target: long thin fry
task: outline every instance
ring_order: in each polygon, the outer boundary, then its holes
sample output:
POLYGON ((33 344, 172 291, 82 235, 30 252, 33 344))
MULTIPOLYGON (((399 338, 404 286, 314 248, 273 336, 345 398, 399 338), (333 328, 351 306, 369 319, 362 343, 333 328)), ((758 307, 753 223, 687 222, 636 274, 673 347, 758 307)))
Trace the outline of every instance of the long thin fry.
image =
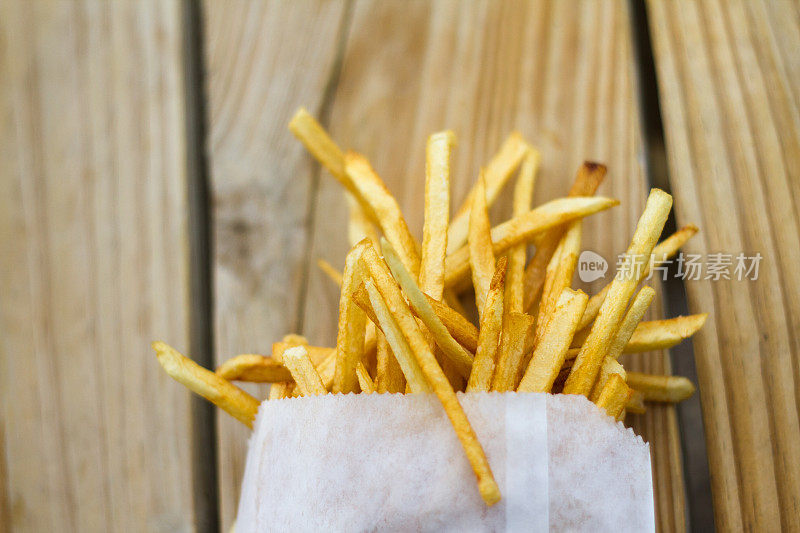
POLYGON ((521 392, 550 392, 557 377, 563 365, 573 335, 589 297, 581 291, 575 291, 571 289, 564 289, 550 320, 543 329, 538 343, 536 346, 517 390, 521 392))
POLYGON ((369 296, 370 302, 374 310, 376 317, 398 363, 402 370, 409 388, 411 392, 430 392, 430 388, 420 367, 415 358, 407 341, 401 331, 382 296, 372 281, 366 280, 365 287, 369 296))
POLYGON ((452 388, 425 339, 415 319, 403 298, 399 288, 391 277, 388 267, 380 258, 374 248, 368 245, 364 252, 364 262, 381 296, 385 301, 410 347, 428 383, 440 401, 453 426, 454 430, 477 477, 479 491, 486 505, 492 505, 500 499, 500 492, 483 449, 474 432, 452 388))
POLYGON ((602 391, 596 403, 598 407, 604 409, 608 415, 616 419, 621 414, 633 392, 628 386, 623 378, 618 374, 613 374, 602 391))
POLYGON ((496 361, 499 341, 502 330, 504 287, 507 259, 502 256, 498 262, 491 284, 484 310, 480 320, 480 326, 476 354, 466 388, 467 392, 490 391, 496 361))
POLYGON ((396 200, 391 194, 365 157, 354 152, 347 152, 344 157, 346 173, 361 196, 372 208, 380 227, 388 241, 392 243, 406 266, 416 278, 419 274, 420 260, 418 245, 411 233, 396 200))
POLYGON ((426 150, 426 175, 423 237, 419 283, 420 289, 434 299, 441 300, 444 289, 444 264, 447 246, 447 233, 450 204, 450 154, 455 141, 455 136, 451 130, 432 134, 428 139, 426 150))
MULTIPOLYGON (((618 200, 601 197, 577 197, 556 199, 540 206, 519 217, 515 217, 493 228, 491 233, 493 245, 493 253, 497 256, 501 255, 512 246, 526 242, 535 235, 555 226, 561 225, 577 218, 584 217, 609 208, 619 204, 618 200)), ((470 267, 470 255, 468 247, 463 247, 446 257, 445 287, 455 286, 464 279, 469 277, 470 267)))
POLYGON ((156 352, 158 360, 167 374, 193 392, 202 396, 216 405, 247 426, 251 428, 260 404, 260 402, 249 394, 211 371, 202 367, 167 344, 160 341, 154 341, 151 346, 156 352))
POLYGON ((358 381, 356 373, 356 366, 362 359, 364 355, 364 345, 366 326, 366 317, 362 309, 350 298, 361 282, 360 261, 367 239, 353 247, 346 257, 339 306, 339 318, 337 340, 337 356, 333 392, 348 393, 358 391, 358 381))
POLYGON ((373 243, 377 243, 379 238, 378 230, 366 214, 358 201, 353 195, 345 190, 345 195, 348 206, 349 213, 348 224, 348 239, 351 247, 355 245, 365 238, 370 239, 373 243))
MULTIPOLYGON (((654 247, 650 259, 644 267, 642 274, 642 278, 646 278, 649 274, 653 265, 673 257, 686 242, 699 231, 696 225, 688 225, 683 227, 654 247)), ((595 295, 591 297, 581 321, 579 328, 581 330, 588 327, 596 317, 612 283, 609 283, 595 295)))
POLYGON ((480 314, 482 313, 495 267, 495 258, 492 248, 491 227, 485 193, 485 179, 482 172, 474 193, 470 216, 468 238, 469 264, 472 274, 472 279, 475 292, 476 304, 480 314))
MULTIPOLYGON (((523 305, 525 311, 530 311, 538 299, 544 283, 546 268, 566 229, 565 225, 550 229, 542 237, 536 248, 536 252, 525 270, 523 283, 524 287, 524 298, 523 305)), ((569 197, 584 196, 593 196, 604 178, 607 170, 605 165, 592 162, 584 162, 579 169, 575 180, 569 192, 569 197)))
MULTIPOLYGON (((507 254, 508 262, 504 300, 505 312, 507 314, 512 312, 523 313, 524 277, 527 244, 519 244, 510 248, 507 254)), ((530 211, 531 207, 536 176, 540 164, 541 154, 532 147, 524 159, 515 185, 513 203, 513 209, 512 213, 514 217, 521 216, 530 211)))
POLYGON ((660 402, 679 402, 688 398, 695 392, 695 386, 687 378, 680 376, 658 375, 653 375, 635 372, 628 372, 627 380, 630 387, 643 393, 645 401, 660 402))
MULTIPOLYGON (((512 132, 496 154, 485 168, 486 184, 486 200, 488 206, 492 205, 505 184, 530 148, 519 132, 512 132)), ((448 228, 448 242, 447 253, 451 254, 467 242, 469 219, 475 187, 468 194, 448 228)))
POLYGON ((284 352, 283 357, 284 364, 290 372, 296 384, 296 388, 302 396, 321 395, 328 393, 319 374, 313 365, 306 349, 304 346, 296 346, 288 349, 284 352))
POLYGON ((602 363, 607 353, 628 303, 640 280, 645 266, 661 232, 672 204, 672 197, 659 189, 652 189, 623 262, 619 269, 587 339, 578 355, 564 387, 564 393, 589 395, 591 391, 602 363))
POLYGON ((521 313, 512 312, 504 315, 502 329, 502 341, 499 348, 499 355, 492 380, 491 390, 501 392, 512 391, 516 389, 519 370, 523 360, 526 346, 531 344, 530 338, 535 319, 529 315, 521 313))
POLYGON ((284 340, 272 344, 272 358, 278 362, 282 362, 282 355, 288 348, 299 345, 305 346, 314 365, 318 366, 331 355, 334 349, 329 347, 311 346, 306 343, 302 343, 284 340))
POLYGON ((317 260, 317 266, 337 285, 341 287, 343 281, 341 272, 340 272, 327 261, 321 258, 317 260))
POLYGON ((402 263, 395 250, 387 240, 381 239, 382 250, 386 262, 395 278, 399 283, 412 308, 431 334, 436 344, 455 366, 458 372, 465 377, 469 376, 473 359, 472 355, 455 340, 433 310, 424 295, 402 263))
POLYGON ((226 361, 215 370, 216 374, 229 381, 242 381, 270 383, 291 381, 291 375, 281 362, 267 356, 255 354, 240 354, 226 361))
POLYGON ((598 377, 592 392, 589 397, 590 401, 597 403, 604 388, 611 376, 617 374, 624 380, 627 378, 627 373, 621 363, 607 356, 602 365, 598 374, 598 377))
POLYGON ((708 313, 676 317, 672 319, 640 322, 624 349, 622 353, 637 353, 665 349, 669 348, 690 337, 700 329, 706 321, 708 313))
POLYGON ((581 249, 582 225, 581 220, 577 220, 570 223, 567 230, 561 240, 548 268, 538 310, 537 322, 537 339, 541 330, 548 321, 564 289, 570 287, 581 249))
POLYGON ((382 393, 404 393, 406 381, 402 370, 388 343, 383 333, 379 333, 377 343, 377 369, 376 384, 377 392, 382 393))
POLYGON ((359 362, 356 368, 356 372, 360 388, 362 393, 372 393, 376 392, 376 387, 374 383, 369 374, 369 372, 363 363, 359 362))

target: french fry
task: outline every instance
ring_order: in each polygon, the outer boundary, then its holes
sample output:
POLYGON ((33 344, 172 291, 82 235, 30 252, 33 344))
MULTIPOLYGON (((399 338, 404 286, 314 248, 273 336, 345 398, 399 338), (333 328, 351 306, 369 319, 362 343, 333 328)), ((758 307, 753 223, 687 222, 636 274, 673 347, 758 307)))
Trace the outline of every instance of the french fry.
POLYGON ((455 142, 455 136, 451 130, 432 134, 428 139, 426 149, 426 174, 423 236, 419 284, 421 290, 436 300, 442 300, 444 288, 444 264, 447 246, 447 233, 450 204, 450 154, 455 142))
POLYGON ((516 389, 519 372, 527 346, 531 346, 532 330, 535 319, 529 315, 521 313, 512 312, 504 315, 502 327, 502 340, 499 347, 499 354, 492 379, 491 390, 501 392, 512 391, 516 389))
POLYGON ((423 373, 412 352, 407 340, 405 339, 394 318, 382 296, 372 281, 368 280, 364 284, 369 296, 370 302, 385 337, 402 371, 409 389, 411 393, 427 392, 431 391, 423 373))
POLYGON ((360 261, 367 239, 353 247, 346 257, 339 306, 339 318, 337 340, 337 354, 335 374, 333 386, 333 393, 344 393, 357 392, 358 382, 356 371, 356 365, 363 359, 366 322, 366 317, 364 313, 351 298, 352 294, 361 282, 360 267, 360 261))
POLYGON ((644 402, 644 394, 631 388, 633 392, 631 396, 626 404, 625 409, 628 413, 639 414, 643 414, 647 411, 644 402))
POLYGON ((618 367, 611 362, 616 362, 632 335, 637 325, 649 307, 655 295, 655 291, 652 287, 644 286, 635 297, 624 317, 613 339, 597 380, 589 397, 591 401, 596 401, 611 373, 616 372, 625 377, 623 369, 620 373, 621 365, 618 367))
POLYGON ((324 386, 328 391, 332 391, 335 374, 336 362, 337 356, 336 349, 332 349, 329 355, 318 365, 316 367, 324 386))
POLYGON ((348 191, 357 196, 355 189, 345 176, 344 161, 344 155, 342 151, 318 122, 305 108, 301 107, 295 113, 289 123, 289 129, 302 143, 315 159, 333 175, 348 191))
POLYGON ((620 416, 633 392, 628 386, 623 378, 618 374, 612 374, 602 391, 596 403, 597 406, 605 410, 607 414, 615 419, 620 416))
POLYGON ((499 342, 502 329, 504 286, 507 261, 505 257, 500 257, 491 283, 484 310, 481 316, 478 343, 472 369, 467 383, 466 392, 490 391, 495 367, 499 342))
POLYGON ((672 204, 672 197, 659 189, 652 189, 628 250, 623 263, 619 268, 587 339, 581 348, 564 387, 564 393, 589 395, 596 379, 597 375, 619 325, 631 296, 638 285, 643 271, 663 227, 672 204))
POLYGON ((376 392, 376 387, 374 383, 369 374, 369 372, 366 367, 362 362, 359 362, 356 368, 356 372, 361 392, 370 394, 376 392))
POLYGON ((627 373, 624 368, 623 365, 616 360, 607 356, 603 362, 592 392, 589 397, 590 401, 597 402, 604 388, 611 376, 617 374, 624 380, 626 379, 627 373))
POLYGON ((464 377, 468 377, 472 368, 473 356, 455 340, 433 310, 424 294, 416 284, 391 245, 386 239, 380 239, 384 258, 394 277, 402 288, 404 293, 416 315, 423 323, 444 355, 454 364, 457 371, 464 377))
POLYGON ((570 223, 557 248, 548 266, 536 321, 537 325, 536 339, 538 339, 541 330, 548 321, 557 304, 564 289, 570 287, 581 249, 582 225, 581 220, 577 220, 570 223))
POLYGON ((365 157, 354 152, 347 152, 344 157, 345 163, 345 171, 364 201, 370 205, 386 238, 397 250, 406 267, 416 278, 419 274, 420 264, 419 246, 410 231, 397 202, 365 157))
POLYGON ((291 375, 281 362, 267 356, 255 354, 240 354, 226 361, 214 371, 217 375, 229 381, 243 381, 269 383, 292 381, 291 375))
POLYGON ((402 370, 389 345, 383 333, 379 333, 377 343, 377 365, 376 388, 378 393, 404 393, 406 381, 402 370))
POLYGON ((323 259, 317 259, 317 265, 337 286, 341 287, 343 281, 341 272, 340 272, 327 261, 323 259))
POLYGON ((282 362, 282 354, 290 347, 301 345, 305 346, 314 365, 318 366, 334 352, 334 348, 326 347, 313 346, 303 343, 294 342, 290 341, 280 341, 272 344, 272 358, 278 362, 282 362))
MULTIPOLYGON (((578 197, 556 199, 542 205, 521 216, 513 218, 493 228, 491 232, 493 252, 497 257, 513 246, 527 242, 535 235, 551 228, 568 222, 577 218, 581 218, 612 207, 619 204, 617 200, 601 197, 578 197)), ((456 285, 464 279, 469 277, 470 269, 470 255, 468 247, 462 247, 448 256, 446 260, 445 273, 445 286, 450 287, 456 285)))
MULTIPOLYGON (((566 229, 564 225, 550 229, 543 235, 537 246, 534 256, 527 266, 523 277, 524 295, 523 307, 525 311, 530 311, 538 300, 545 280, 546 268, 566 229)), ((586 196, 593 196, 605 177, 607 168, 601 164, 587 161, 583 163, 579 169, 575 180, 569 192, 569 197, 586 196)))
MULTIPOLYGON (((507 255, 508 262, 504 300, 505 312, 507 314, 512 312, 523 313, 524 277, 527 244, 519 244, 510 248, 507 255)), ((531 148, 523 160, 521 168, 515 184, 512 213, 514 217, 521 216, 530 211, 536 176, 540 163, 541 156, 537 150, 531 148)))
POLYGON ((195 393, 204 397, 250 428, 251 428, 259 407, 260 402, 249 394, 211 371, 202 367, 167 344, 160 341, 154 341, 151 346, 156 352, 159 363, 168 375, 195 393))
MULTIPOLYGON (((507 181, 520 163, 530 148, 519 132, 512 132, 496 154, 485 168, 486 184, 486 201, 488 206, 492 205, 507 181)), ((468 194, 448 228, 448 241, 447 254, 453 253, 467 242, 469 221, 473 197, 475 193, 475 187, 468 194)))
POLYGON ((624 349, 622 353, 636 353, 666 349, 676 345, 683 340, 690 337, 700 329, 706 321, 708 313, 681 316, 671 319, 640 322, 624 349))
POLYGON ((292 347, 286 350, 283 355, 284 364, 290 372, 296 384, 296 388, 302 396, 320 395, 327 394, 327 390, 323 384, 321 377, 313 365, 305 347, 301 345, 292 347))
MULTIPOLYGON (((440 401, 453 426, 454 430, 477 477, 479 491, 486 505, 492 505, 500 499, 500 491, 494 478, 482 447, 475 434, 452 388, 437 361, 408 306, 403 298, 399 288, 392 278, 387 265, 382 261, 375 250, 371 245, 367 245, 363 255, 363 261, 375 284, 408 344, 429 385, 440 401)), ((369 283, 365 285, 368 291, 373 284, 369 283)))
POLYGON ((468 238, 469 264, 471 269, 477 307, 480 315, 483 311, 487 295, 495 268, 495 258, 492 248, 491 228, 485 193, 485 179, 482 171, 473 197, 473 201, 470 213, 468 238))
POLYGON ((691 397, 695 390, 695 386, 686 378, 681 376, 659 375, 653 375, 635 372, 628 372, 627 378, 629 386, 635 390, 643 393, 645 401, 658 402, 679 402, 691 397))
POLYGON ((521 392, 550 392, 563 366, 572 337, 588 300, 588 296, 581 291, 576 291, 567 288, 563 290, 549 321, 541 330, 541 334, 517 390, 521 392))
MULTIPOLYGON (((657 245, 653 248, 651 260, 647 262, 642 273, 642 278, 648 277, 651 267, 654 263, 665 261, 674 256, 687 241, 699 231, 696 225, 688 225, 683 227, 657 245)), ((580 324, 579 331, 587 328, 595 319, 610 287, 612 283, 609 283, 595 295, 591 297, 588 305, 580 324)))

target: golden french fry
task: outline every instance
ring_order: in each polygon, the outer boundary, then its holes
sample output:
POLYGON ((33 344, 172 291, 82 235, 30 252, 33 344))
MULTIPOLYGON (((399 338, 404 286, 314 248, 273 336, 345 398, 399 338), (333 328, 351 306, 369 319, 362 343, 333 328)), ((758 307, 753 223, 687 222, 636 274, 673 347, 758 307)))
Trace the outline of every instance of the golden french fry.
POLYGON ((466 392, 490 391, 495 367, 499 342, 502 329, 504 288, 505 275, 507 262, 506 257, 500 257, 492 279, 484 310, 480 320, 480 326, 476 354, 466 388, 466 392))
POLYGON ((447 246, 447 233, 450 204, 450 155, 455 142, 455 136, 451 130, 432 134, 428 139, 426 149, 426 174, 423 237, 419 283, 420 289, 434 299, 441 300, 444 289, 444 264, 447 246))
POLYGON ((407 269, 416 277, 419 273, 420 263, 419 246, 410 231, 397 202, 365 157, 355 152, 346 152, 345 157, 345 170, 363 200, 371 206, 380 227, 388 241, 396 248, 407 269))
POLYGON ((563 366, 572 337, 588 300, 588 296, 581 291, 576 291, 567 288, 563 290, 549 321, 541 330, 541 334, 518 388, 518 392, 550 392, 563 366))
POLYGON ((472 355, 455 340, 433 310, 424 294, 416 284, 391 245, 387 240, 381 238, 382 251, 386 262, 395 278, 399 283, 413 310, 429 331, 435 342, 443 352, 455 366, 458 372, 463 376, 469 376, 473 359, 472 355))
POLYGON ((608 357, 606 357, 599 372, 598 377, 592 392, 589 397, 590 401, 597 403, 604 388, 611 376, 617 374, 625 381, 627 374, 622 364, 615 359, 608 357))
POLYGON ((492 380, 491 390, 501 392, 512 391, 516 389, 519 372, 526 351, 526 347, 531 345, 532 331, 535 319, 529 315, 521 313, 512 312, 504 315, 502 329, 502 339, 498 350, 499 354, 492 380))
MULTIPOLYGON (((601 197, 578 197, 556 199, 542 205, 521 216, 513 218, 493 228, 491 232, 493 247, 493 253, 497 256, 501 255, 512 246, 527 242, 535 235, 551 228, 595 213, 618 205, 618 200, 601 197)), ((462 247, 448 256, 446 260, 445 275, 445 286, 450 287, 456 285, 464 279, 469 277, 470 267, 470 255, 468 247, 462 247)))
POLYGON ((272 383, 279 382, 291 381, 291 375, 281 362, 267 356, 255 354, 240 354, 226 361, 215 370, 216 374, 229 381, 242 381, 272 383))
MULTIPOLYGON (((647 262, 642 273, 642 278, 648 277, 653 264, 665 261, 674 256, 687 241, 699 231, 696 225, 688 225, 683 227, 661 242, 653 248, 651 260, 647 262)), ((595 295, 591 297, 588 305, 580 324, 579 330, 587 328, 595 319, 606 296, 611 284, 609 283, 595 295)))
POLYGON ((296 388, 302 396, 319 395, 327 394, 327 391, 318 372, 314 367, 312 362, 305 347, 301 345, 289 348, 283 354, 283 360, 284 364, 290 372, 296 384, 296 388))
MULTIPOLYGON (((565 225, 549 229, 542 237, 536 248, 534 256, 527 266, 523 277, 524 293, 523 309, 530 312, 538 300, 545 280, 546 268, 566 229, 565 225)), ((569 197, 584 196, 593 196, 604 178, 607 170, 605 165, 588 161, 583 163, 579 169, 575 180, 569 192, 569 197)))
POLYGON ((306 343, 301 343, 289 341, 280 341, 272 344, 272 358, 278 362, 282 362, 282 355, 288 348, 299 345, 305 346, 314 365, 319 366, 323 361, 329 357, 334 350, 333 348, 327 347, 311 346, 306 343))
MULTIPOLYGON (((512 312, 523 313, 524 277, 527 244, 519 244, 510 248, 507 254, 508 262, 504 300, 505 312, 507 314, 512 312)), ((536 176, 540 164, 541 154, 535 149, 531 148, 524 159, 515 185, 513 203, 513 217, 521 216, 531 210, 531 206, 536 176)))
POLYGON ((389 345, 401 369, 411 392, 430 392, 430 388, 421 369, 414 356, 408 343, 398 326, 394 317, 390 311, 388 305, 372 281, 366 280, 365 286, 374 312, 389 345))
POLYGON ((442 302, 436 300, 426 295, 428 303, 453 337, 457 341, 472 354, 476 351, 478 342, 478 329, 460 313, 442 302))
POLYGON ((357 392, 358 380, 356 373, 356 365, 363 359, 366 324, 366 316, 359 306, 350 298, 361 282, 360 267, 360 260, 367 238, 352 248, 346 257, 339 306, 339 318, 337 340, 337 356, 333 392, 347 393, 357 392))
POLYGON ((557 248, 546 271, 545 281, 538 309, 536 339, 540 337, 540 332, 548 321, 557 304, 564 289, 570 287, 580 252, 581 247, 582 225, 581 220, 577 220, 570 223, 557 248))
POLYGON ((622 353, 637 353, 670 348, 685 339, 692 336, 703 326, 709 314, 703 313, 694 315, 680 316, 672 319, 640 322, 624 349, 622 353))
POLYGON ((632 389, 633 393, 626 404, 625 409, 628 413, 639 414, 643 414, 647 411, 644 402, 644 395, 639 391, 632 389))
POLYGON ((317 266, 337 285, 341 287, 343 281, 341 272, 340 272, 327 261, 323 259, 317 259, 317 266))
POLYGON ((623 378, 618 374, 612 374, 602 391, 596 403, 597 406, 605 410, 607 414, 615 419, 620 416, 632 394, 632 390, 628 386, 623 378))
POLYGON ((406 381, 402 370, 390 347, 386 338, 382 333, 379 333, 377 343, 377 369, 376 384, 377 392, 382 393, 404 393, 406 381))
POLYGON ((251 428, 259 407, 260 402, 249 394, 213 372, 202 367, 170 346, 160 341, 154 341, 151 346, 156 352, 159 363, 168 375, 186 387, 193 392, 202 396, 216 405, 247 426, 251 428))
POLYGON ((691 397, 695 390, 695 386, 686 378, 681 376, 661 375, 654 375, 635 372, 628 372, 627 378, 629 386, 635 390, 643 393, 645 401, 658 402, 679 402, 691 397))
POLYGON ((356 372, 361 392, 370 394, 376 392, 376 387, 374 383, 369 374, 369 372, 366 367, 362 362, 359 362, 356 368, 356 372))
POLYGON ((332 391, 334 382, 336 363, 337 356, 336 349, 331 349, 330 354, 318 365, 316 367, 324 386, 327 391, 332 391))
POLYGON ((344 186, 355 195, 355 190, 346 178, 344 166, 344 155, 342 151, 330 137, 324 129, 306 109, 301 106, 295 113, 289 123, 289 129, 303 144, 312 155, 321 164, 344 186))
POLYGON ((619 364, 614 364, 622 353, 625 346, 631 337, 637 325, 641 320, 651 303, 655 295, 655 290, 651 287, 645 286, 639 292, 634 299, 626 313, 613 339, 597 380, 589 397, 591 401, 596 401, 611 373, 619 373, 625 379, 625 372, 619 364))
MULTIPOLYGON (((392 278, 387 265, 380 258, 372 245, 366 245, 363 256, 363 261, 371 276, 380 295, 385 302, 410 348, 429 385, 440 401, 453 426, 454 430, 477 477, 479 491, 486 505, 492 505, 500 499, 500 493, 482 447, 457 399, 456 395, 438 363, 415 319, 406 303, 398 286, 392 278)), ((373 283, 366 283, 368 291, 373 283)))
POLYGON ((267 399, 271 401, 291 397, 294 389, 294 382, 278 382, 270 385, 267 399))
POLYGON ((589 395, 598 373, 622 318, 631 296, 637 287, 654 246, 662 230, 672 204, 672 197, 659 189, 652 189, 628 250, 623 263, 619 268, 587 339, 581 348, 564 387, 564 393, 589 395))
MULTIPOLYGON (((485 168, 486 184, 486 199, 487 205, 491 206, 510 177, 530 148, 519 132, 512 132, 496 154, 485 168)), ((448 228, 448 240, 447 253, 451 254, 467 242, 470 213, 473 197, 475 193, 475 187, 468 194, 448 228)))
POLYGON ((480 315, 483 311, 486 298, 495 268, 495 258, 492 249, 491 227, 485 193, 485 179, 482 171, 473 198, 470 214, 468 239, 469 261, 476 300, 476 304, 480 315))

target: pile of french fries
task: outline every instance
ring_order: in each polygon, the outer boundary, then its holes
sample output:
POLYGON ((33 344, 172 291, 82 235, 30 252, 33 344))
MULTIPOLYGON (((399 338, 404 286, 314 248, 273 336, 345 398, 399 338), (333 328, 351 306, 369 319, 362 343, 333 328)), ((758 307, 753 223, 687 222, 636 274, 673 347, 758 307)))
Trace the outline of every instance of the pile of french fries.
POLYGON ((456 392, 540 392, 584 395, 617 421, 629 413, 644 413, 646 402, 677 402, 689 397, 695 388, 686 378, 627 372, 618 360, 621 354, 666 349, 697 332, 705 322, 705 314, 649 322, 641 320, 656 294, 650 286, 639 287, 654 263, 672 257, 698 229, 689 225, 657 244, 672 204, 671 196, 657 188, 651 191, 629 247, 613 281, 592 297, 570 287, 581 249, 582 218, 618 205, 618 201, 594 195, 607 172, 603 164, 583 163, 567 196, 530 208, 541 155, 517 133, 512 133, 484 169, 456 215, 450 220, 450 160, 456 137, 449 131, 434 133, 427 140, 423 242, 413 237, 398 204, 364 155, 342 151, 317 121, 304 109, 299 109, 288 125, 291 131, 346 190, 350 208, 348 232, 352 245, 341 272, 322 260, 318 265, 340 288, 337 342, 333 347, 311 346, 304 337, 292 334, 273 344, 271 355, 243 354, 228 360, 214 372, 206 370, 161 341, 152 344, 166 373, 251 427, 261 402, 232 383, 238 381, 270 383, 269 400, 335 393, 434 393, 443 405, 477 478, 480 494, 488 506, 500 500, 500 493, 482 448, 460 404, 456 392), (487 211, 516 171, 512 218, 492 228, 487 211), (460 296, 473 289, 479 318, 477 328, 465 315, 460 296), (528 246, 534 244, 535 252, 528 261, 528 246))

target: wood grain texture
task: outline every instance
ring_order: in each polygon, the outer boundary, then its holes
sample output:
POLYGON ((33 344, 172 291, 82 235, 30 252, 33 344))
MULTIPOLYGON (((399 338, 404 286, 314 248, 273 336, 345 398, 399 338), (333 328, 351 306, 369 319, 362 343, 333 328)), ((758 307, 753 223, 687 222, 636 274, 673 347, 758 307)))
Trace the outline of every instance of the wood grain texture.
POLYGON ((27 531, 191 530, 194 525, 189 394, 162 373, 148 344, 155 338, 169 339, 181 348, 188 348, 188 281, 184 91, 181 63, 181 14, 179 2, 34 2, 0 2, 0 107, 0 258, 0 386, 7 523, 0 528, 27 531))
MULTIPOLYGON (((301 144, 288 132, 287 124, 296 107, 303 105, 316 115, 323 105, 327 85, 335 73, 336 51, 346 6, 343 2, 240 1, 223 3, 208 0, 203 3, 206 64, 207 113, 209 122, 207 147, 210 169, 213 234, 214 324, 217 363, 239 353, 269 351, 272 343, 296 329, 307 260, 309 211, 319 170, 309 161, 301 144)), ((218 416, 219 495, 221 528, 227 530, 235 517, 249 431, 223 413, 218 416)), ((250 392, 265 398, 264 388, 251 387, 250 392)))
MULTIPOLYGON (((511 130, 517 128, 542 151, 542 167, 536 184, 535 203, 565 195, 581 162, 588 158, 609 164, 609 176, 598 193, 622 199, 622 206, 593 217, 585 225, 583 246, 609 258, 612 273, 617 255, 627 248, 648 191, 641 163, 640 119, 632 70, 633 62, 627 5, 623 2, 398 2, 356 1, 343 59, 342 72, 332 104, 330 124, 331 135, 344 148, 352 148, 366 154, 401 204, 412 231, 420 238, 423 212, 425 139, 431 132, 452 128, 459 141, 453 153, 453 209, 457 208, 476 179, 480 165, 485 164, 511 130)), ((636 422, 637 429, 653 446, 659 529, 667 532, 685 529, 682 469, 674 410, 656 408, 636 422)), ((312 258, 322 257, 340 268, 347 250, 347 208, 341 187, 325 172, 320 182, 314 219, 312 258)), ((336 336, 337 288, 320 272, 311 269, 302 331, 315 344, 332 345, 336 336)), ((631 369, 669 369, 667 360, 662 354, 629 357, 631 369)), ((511 186, 492 210, 495 223, 509 216, 511 186)), ((590 288, 597 291, 610 277, 590 288)))
POLYGON ((648 7, 662 106, 669 163, 679 222, 698 222, 702 231, 687 247, 691 253, 762 253, 758 281, 698 281, 686 283, 690 309, 710 311, 709 321, 694 343, 706 431, 716 524, 720 530, 800 530, 800 426, 797 415, 800 398, 800 269, 800 237, 798 207, 800 200, 800 103, 799 86, 800 13, 796 2, 739 1, 649 2, 648 7))

